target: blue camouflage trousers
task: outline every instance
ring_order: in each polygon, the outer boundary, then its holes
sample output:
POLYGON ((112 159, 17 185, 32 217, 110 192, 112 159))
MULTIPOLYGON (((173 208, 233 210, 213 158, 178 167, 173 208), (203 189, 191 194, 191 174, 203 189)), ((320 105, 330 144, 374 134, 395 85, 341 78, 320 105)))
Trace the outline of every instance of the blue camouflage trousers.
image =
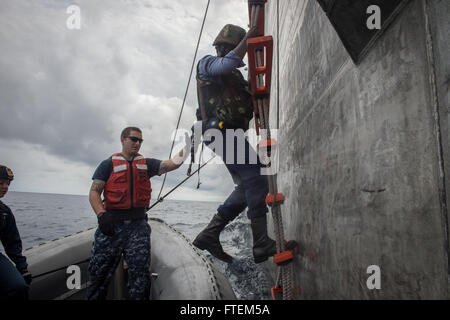
POLYGON ((137 300, 148 300, 150 293, 150 273, 149 269, 151 260, 150 227, 146 220, 142 219, 125 223, 119 223, 114 226, 115 233, 112 237, 104 235, 98 227, 95 233, 94 244, 91 251, 91 259, 88 267, 89 279, 89 286, 87 292, 87 300, 102 300, 106 299, 109 284, 120 261, 122 253, 128 266, 128 288, 130 299, 137 300))

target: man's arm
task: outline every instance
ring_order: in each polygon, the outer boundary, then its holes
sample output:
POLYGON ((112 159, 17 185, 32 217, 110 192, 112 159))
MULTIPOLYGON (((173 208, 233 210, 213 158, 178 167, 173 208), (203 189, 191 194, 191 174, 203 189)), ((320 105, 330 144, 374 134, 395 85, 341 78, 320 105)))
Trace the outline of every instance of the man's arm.
POLYGON ((101 197, 101 195, 104 189, 105 183, 104 181, 96 179, 93 180, 89 194, 89 201, 96 215, 100 214, 101 212, 105 212, 105 211, 101 197))
POLYGON ((191 144, 191 140, 188 133, 185 133, 185 144, 184 148, 177 153, 177 154, 170 159, 161 161, 160 167, 158 173, 160 175, 174 170, 180 167, 187 158, 190 152, 191 144))
POLYGON ((181 165, 182 164, 176 165, 170 158, 169 160, 165 160, 161 161, 161 164, 159 169, 158 174, 161 175, 174 170, 180 167, 181 165))
POLYGON ((257 27, 254 27, 249 30, 245 36, 237 46, 231 51, 223 57, 207 56, 200 60, 199 65, 199 75, 202 80, 213 80, 207 77, 215 77, 230 74, 234 70, 241 67, 246 66, 242 61, 247 52, 247 40, 258 35, 258 31, 257 27))
POLYGON ((210 77, 218 77, 229 74, 234 70, 241 67, 245 66, 241 58, 234 53, 234 51, 230 51, 225 57, 207 56, 199 61, 199 76, 201 80, 206 80, 211 81, 210 77))

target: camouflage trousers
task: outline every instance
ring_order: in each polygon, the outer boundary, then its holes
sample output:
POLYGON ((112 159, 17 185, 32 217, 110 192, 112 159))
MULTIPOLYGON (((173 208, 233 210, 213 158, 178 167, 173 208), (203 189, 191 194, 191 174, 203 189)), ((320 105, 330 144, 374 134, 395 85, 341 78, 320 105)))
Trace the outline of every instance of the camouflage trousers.
POLYGON ((134 300, 145 300, 149 299, 150 289, 150 273, 149 269, 151 260, 150 227, 146 220, 138 220, 127 223, 122 223, 116 224, 114 228, 115 232, 114 236, 110 237, 105 235, 97 228, 91 253, 91 259, 88 267, 89 279, 89 284, 87 292, 87 300, 102 300, 106 299, 109 284, 120 261, 122 253, 128 266, 128 289, 130 298, 134 300))

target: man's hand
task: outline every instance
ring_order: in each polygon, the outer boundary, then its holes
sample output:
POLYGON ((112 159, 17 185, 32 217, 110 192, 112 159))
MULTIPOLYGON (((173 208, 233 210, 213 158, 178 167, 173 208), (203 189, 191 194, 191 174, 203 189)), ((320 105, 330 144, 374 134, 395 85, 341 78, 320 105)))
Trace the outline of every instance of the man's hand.
POLYGON ((260 36, 259 30, 257 26, 254 26, 250 28, 247 33, 245 37, 247 39, 256 37, 260 36))
POLYGON ((254 37, 259 36, 259 31, 257 26, 255 26, 251 28, 250 29, 242 40, 233 51, 234 51, 236 55, 238 55, 242 60, 247 52, 247 40, 254 37))
POLYGON ((100 231, 107 236, 113 237, 115 233, 114 228, 114 223, 113 218, 111 213, 104 211, 106 212, 102 212, 97 215, 99 226, 100 231))

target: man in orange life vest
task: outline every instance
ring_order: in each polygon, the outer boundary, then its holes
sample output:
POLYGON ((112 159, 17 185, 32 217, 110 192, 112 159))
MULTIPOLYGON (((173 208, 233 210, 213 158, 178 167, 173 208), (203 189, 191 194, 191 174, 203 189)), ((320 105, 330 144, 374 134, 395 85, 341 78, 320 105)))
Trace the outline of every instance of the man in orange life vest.
POLYGON ((128 285, 130 299, 145 300, 149 298, 150 290, 150 278, 149 269, 151 256, 150 251, 150 227, 147 222, 146 208, 150 205, 151 187, 150 178, 177 169, 188 156, 190 149, 190 140, 188 135, 185 136, 186 146, 171 159, 162 161, 144 157, 138 153, 143 141, 141 129, 134 127, 127 127, 121 133, 122 152, 114 154, 99 165, 93 176, 93 181, 89 196, 89 201, 98 218, 99 226, 96 232, 88 269, 89 275, 89 285, 86 299, 93 300, 102 300, 106 298, 108 285, 123 253, 128 266, 129 278, 128 285), (102 191, 104 196, 104 203, 101 198, 102 191))

